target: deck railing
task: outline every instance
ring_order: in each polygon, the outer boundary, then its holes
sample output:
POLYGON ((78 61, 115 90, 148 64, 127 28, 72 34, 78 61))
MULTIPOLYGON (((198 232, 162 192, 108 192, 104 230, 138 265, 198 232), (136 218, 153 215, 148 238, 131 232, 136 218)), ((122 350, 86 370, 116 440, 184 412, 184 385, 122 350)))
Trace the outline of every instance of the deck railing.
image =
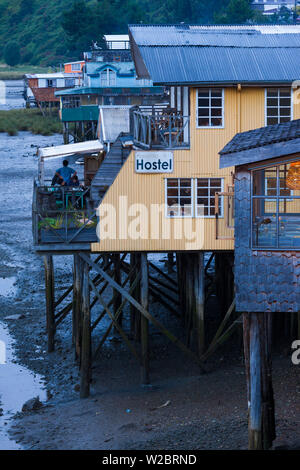
POLYGON ((48 185, 40 186, 35 180, 34 187, 32 213, 33 237, 35 245, 52 244, 59 244, 70 245, 76 243, 89 243, 98 241, 96 233, 97 220, 96 211, 88 207, 88 196, 90 188, 72 188, 48 185))
POLYGON ((147 149, 154 148, 160 149, 161 148, 174 149, 182 147, 189 147, 189 130, 190 116, 184 116, 176 111, 164 108, 153 107, 152 109, 146 109, 133 111, 133 127, 134 143, 139 146, 147 149))

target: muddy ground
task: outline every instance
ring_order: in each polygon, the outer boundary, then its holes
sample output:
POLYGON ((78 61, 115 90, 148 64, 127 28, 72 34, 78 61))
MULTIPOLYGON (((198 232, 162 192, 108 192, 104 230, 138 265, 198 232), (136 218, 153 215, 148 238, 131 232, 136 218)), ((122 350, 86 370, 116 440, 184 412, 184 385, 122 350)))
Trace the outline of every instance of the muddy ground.
MULTIPOLYGON (((139 385, 139 365, 118 338, 111 335, 93 368, 93 379, 90 399, 80 400, 78 391, 79 375, 71 342, 71 325, 69 317, 58 329, 56 339, 56 351, 50 355, 46 351, 44 283, 42 259, 34 253, 32 246, 31 219, 32 180, 37 166, 35 145, 43 146, 60 143, 61 136, 45 137, 34 137, 26 132, 15 137, 1 136, 0 163, 1 196, 0 219, 0 279, 13 279, 15 286, 9 294, 0 295, 0 321, 8 325, 11 336, 16 340, 15 349, 16 361, 43 378, 48 397, 40 410, 18 414, 7 422, 10 437, 26 449, 247 449, 247 403, 242 349, 239 334, 235 336, 230 344, 217 351, 207 365, 208 373, 202 375, 197 366, 154 330, 151 330, 151 386, 144 388, 139 385), (22 315, 18 320, 6 319, 12 315, 22 315)), ((274 447, 300 448, 300 368, 291 364, 289 342, 282 348, 276 348, 274 356, 274 382, 278 437, 274 447)), ((69 286, 72 276, 72 257, 55 257, 55 267, 57 295, 69 286)), ((152 312, 159 317, 176 333, 180 333, 180 324, 157 304, 152 304, 152 312)), ((215 298, 210 304, 208 316, 218 321, 217 304, 215 298)), ((57 160, 48 166, 49 176, 61 163, 57 160)), ((98 340, 105 330, 107 320, 95 332, 98 340)), ((162 269, 164 265, 161 255, 155 259, 162 269)), ((18 386, 22 389, 22 378, 18 386)))

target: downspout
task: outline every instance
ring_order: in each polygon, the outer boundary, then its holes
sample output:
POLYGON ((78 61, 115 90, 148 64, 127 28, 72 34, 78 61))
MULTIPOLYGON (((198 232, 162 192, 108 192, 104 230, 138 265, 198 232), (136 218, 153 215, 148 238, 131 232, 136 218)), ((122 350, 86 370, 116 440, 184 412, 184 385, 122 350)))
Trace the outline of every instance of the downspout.
POLYGON ((237 133, 240 133, 241 131, 241 96, 242 86, 243 85, 239 84, 237 86, 237 123, 236 130, 237 128, 237 133))

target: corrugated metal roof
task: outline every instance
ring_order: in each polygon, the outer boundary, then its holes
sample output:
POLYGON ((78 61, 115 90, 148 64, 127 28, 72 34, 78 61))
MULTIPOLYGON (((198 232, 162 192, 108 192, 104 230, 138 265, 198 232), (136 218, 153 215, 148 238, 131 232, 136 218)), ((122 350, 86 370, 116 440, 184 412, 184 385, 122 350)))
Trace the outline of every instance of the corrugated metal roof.
POLYGON ((71 89, 65 89, 55 92, 55 96, 72 96, 87 95, 91 94, 98 95, 105 95, 109 96, 118 95, 128 96, 135 95, 154 95, 152 94, 162 95, 164 91, 163 87, 153 86, 142 86, 138 84, 138 80, 135 86, 125 87, 75 87, 71 89))
POLYGON ((137 72, 142 78, 146 69, 154 84, 243 83, 267 82, 272 83, 289 83, 300 78, 300 26, 295 26, 291 28, 278 26, 278 32, 272 28, 264 27, 264 30, 255 28, 221 27, 224 28, 187 26, 139 26, 130 27, 132 47, 137 72))

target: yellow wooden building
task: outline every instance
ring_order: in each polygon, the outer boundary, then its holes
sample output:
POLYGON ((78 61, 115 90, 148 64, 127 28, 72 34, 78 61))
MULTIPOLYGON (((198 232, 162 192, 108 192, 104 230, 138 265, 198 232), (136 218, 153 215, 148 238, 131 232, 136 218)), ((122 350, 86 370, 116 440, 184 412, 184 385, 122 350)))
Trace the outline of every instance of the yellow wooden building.
MULTIPOLYGON (((220 170, 218 153, 236 133, 300 118, 299 93, 297 79, 300 74, 299 61, 293 59, 299 54, 300 26, 254 27, 200 27, 183 25, 179 26, 138 26, 129 27, 131 47, 137 73, 140 78, 151 78, 155 84, 168 87, 170 98, 170 107, 133 110, 132 119, 133 146, 131 152, 105 194, 99 207, 98 243, 92 243, 92 251, 98 252, 163 251, 213 251, 234 249, 234 213, 232 193, 234 185, 234 168, 220 170)), ((265 183, 271 187, 272 178, 265 183)))

